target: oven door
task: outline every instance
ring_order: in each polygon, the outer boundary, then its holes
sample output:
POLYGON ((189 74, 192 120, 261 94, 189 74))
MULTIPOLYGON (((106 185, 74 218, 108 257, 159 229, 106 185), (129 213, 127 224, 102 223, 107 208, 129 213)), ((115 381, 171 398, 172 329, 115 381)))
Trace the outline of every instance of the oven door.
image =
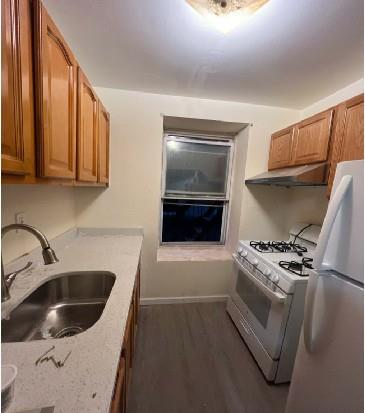
POLYGON ((245 259, 234 256, 234 272, 233 283, 231 289, 231 297, 245 319, 269 355, 274 359, 278 359, 280 355, 283 340, 292 298, 292 296, 285 293, 245 259))

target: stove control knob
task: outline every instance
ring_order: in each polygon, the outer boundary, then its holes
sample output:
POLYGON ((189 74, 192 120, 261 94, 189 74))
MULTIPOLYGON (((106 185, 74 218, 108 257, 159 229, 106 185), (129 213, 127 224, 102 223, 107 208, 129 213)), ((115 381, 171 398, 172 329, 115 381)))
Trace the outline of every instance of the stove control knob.
POLYGON ((271 274, 271 270, 267 268, 267 269, 264 270, 264 275, 269 277, 271 274))
POLYGON ((276 274, 272 274, 270 278, 272 282, 277 283, 279 280, 279 276, 276 274))
POLYGON ((246 250, 244 250, 240 253, 241 257, 247 257, 248 253, 246 250))
POLYGON ((252 261, 252 264, 255 266, 257 266, 259 262, 258 261, 256 258, 252 261))

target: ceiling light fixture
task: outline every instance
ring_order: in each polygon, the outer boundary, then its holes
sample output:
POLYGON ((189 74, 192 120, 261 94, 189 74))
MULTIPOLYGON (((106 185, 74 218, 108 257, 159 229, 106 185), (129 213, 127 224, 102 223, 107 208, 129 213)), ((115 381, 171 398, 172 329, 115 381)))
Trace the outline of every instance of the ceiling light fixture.
POLYGON ((270 0, 186 0, 186 2, 208 21, 212 25, 223 33, 227 33, 239 25, 239 24, 270 0))

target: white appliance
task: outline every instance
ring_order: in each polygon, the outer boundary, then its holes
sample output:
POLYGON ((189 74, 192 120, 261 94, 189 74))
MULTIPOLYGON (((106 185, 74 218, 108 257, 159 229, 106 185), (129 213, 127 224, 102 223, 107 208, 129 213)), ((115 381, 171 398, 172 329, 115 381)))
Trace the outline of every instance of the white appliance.
POLYGON ((310 274, 305 306, 305 317, 286 408, 286 413, 320 412, 325 413, 359 413, 364 411, 363 399, 364 391, 363 368, 364 364, 363 355, 364 350, 363 333, 364 318, 363 314, 364 252, 364 161, 352 161, 340 163, 337 167, 331 198, 315 253, 313 266, 317 269, 310 274))
POLYGON ((227 310, 262 371, 268 381, 279 383, 290 381, 300 334, 304 311, 305 292, 314 251, 320 230, 319 226, 304 224, 298 224, 290 230, 290 237, 288 241, 240 241, 234 257, 234 267, 229 299, 227 305, 227 310))

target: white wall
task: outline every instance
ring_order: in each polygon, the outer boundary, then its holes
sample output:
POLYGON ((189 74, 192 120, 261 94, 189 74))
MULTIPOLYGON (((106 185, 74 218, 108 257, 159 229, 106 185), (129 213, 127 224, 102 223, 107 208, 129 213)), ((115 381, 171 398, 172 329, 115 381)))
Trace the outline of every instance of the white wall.
POLYGON ((322 99, 305 108, 301 112, 301 119, 303 119, 321 111, 325 110, 330 107, 338 104, 346 100, 364 92, 364 79, 359 79, 359 80, 349 85, 344 88, 339 90, 333 94, 322 99))
MULTIPOLYGON (((26 223, 33 225, 40 229, 50 239, 64 232, 72 227, 76 226, 76 218, 75 195, 74 188, 46 185, 2 185, 2 192, 1 225, 4 226, 14 222, 14 216, 16 212, 25 212, 26 216, 26 223)), ((4 262, 8 262, 13 259, 38 246, 38 241, 31 235, 22 231, 8 233, 4 238, 2 244, 4 262)))
POLYGON ((83 226, 144 226, 145 238, 142 261, 142 296, 147 297, 199 296, 226 294, 230 274, 230 261, 190 262, 157 262, 157 254, 161 190, 160 186, 161 178, 163 119, 161 115, 188 117, 247 123, 254 123, 245 131, 249 139, 246 168, 241 168, 241 176, 235 183, 235 188, 242 188, 242 205, 241 212, 246 218, 241 226, 238 211, 233 211, 240 237, 252 238, 259 236, 265 238, 276 238, 282 236, 282 224, 285 220, 285 204, 290 192, 283 192, 283 196, 277 197, 277 192, 262 188, 255 191, 243 190, 244 173, 251 175, 261 172, 267 168, 268 148, 271 132, 299 119, 299 112, 294 110, 238 103, 159 95, 100 88, 96 91, 110 112, 111 118, 111 187, 105 191, 77 188, 77 207, 78 225, 83 226), (268 208, 262 205, 263 200, 269 203, 268 208))

